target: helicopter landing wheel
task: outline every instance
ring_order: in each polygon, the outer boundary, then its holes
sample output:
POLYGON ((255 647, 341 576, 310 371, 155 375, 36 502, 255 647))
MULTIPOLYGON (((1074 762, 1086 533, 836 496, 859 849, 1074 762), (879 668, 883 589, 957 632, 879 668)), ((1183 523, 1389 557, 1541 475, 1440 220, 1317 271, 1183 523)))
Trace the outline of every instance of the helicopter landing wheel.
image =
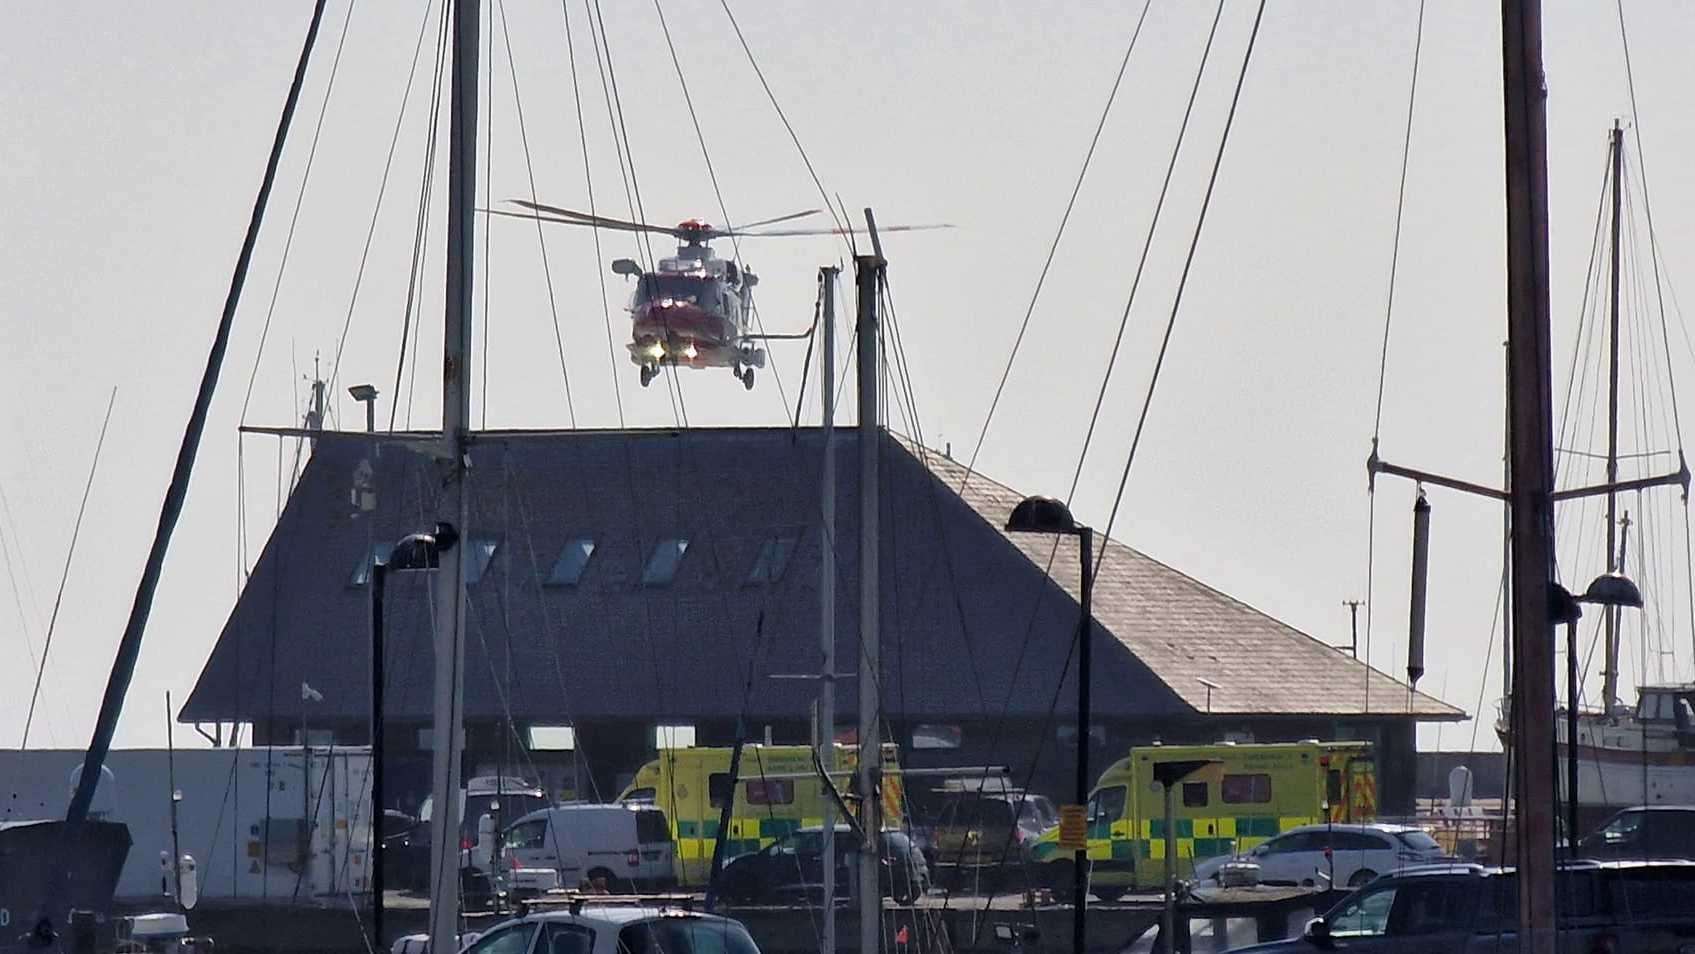
POLYGON ((653 366, 643 365, 640 369, 640 382, 642 387, 648 387, 652 381, 659 374, 659 369, 653 366))
POLYGON ((755 374, 753 369, 750 367, 743 370, 740 376, 746 390, 751 391, 754 386, 755 374))

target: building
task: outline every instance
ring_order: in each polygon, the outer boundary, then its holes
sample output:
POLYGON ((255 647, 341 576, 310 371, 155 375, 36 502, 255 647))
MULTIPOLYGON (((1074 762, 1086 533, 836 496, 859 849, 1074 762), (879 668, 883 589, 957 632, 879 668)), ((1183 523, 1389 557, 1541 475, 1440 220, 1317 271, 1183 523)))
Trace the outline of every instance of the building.
MULTIPOLYGON (((472 445, 471 524, 463 543, 469 597, 465 684, 469 772, 506 768, 582 797, 611 797, 654 749, 657 732, 700 744, 728 744, 741 720, 749 737, 806 742, 818 682, 784 677, 819 672, 822 433, 815 429, 700 429, 643 431, 480 432, 472 445)), ((1068 793, 1074 762, 1075 683, 1067 673, 1077 620, 1078 554, 1062 545, 1044 575, 1053 540, 1002 531, 1020 494, 898 437, 885 435, 881 469, 882 697, 887 721, 910 766, 1005 766, 1039 792, 1068 793)), ((1415 722, 1463 719, 1465 714, 1118 542, 1108 542, 1095 588, 1092 760, 1101 767, 1136 743, 1222 740, 1367 739, 1377 743, 1384 810, 1410 810, 1415 778, 1415 722)), ((368 739, 369 560, 397 538, 432 525, 440 466, 419 451, 388 442, 378 454, 365 436, 323 434, 179 718, 188 723, 252 723, 254 743, 297 744, 304 725, 313 741, 362 744, 368 739), (323 698, 303 702, 302 682, 323 698)), ((392 783, 402 804, 426 791, 432 658, 428 572, 389 575, 385 733, 392 783)), ((836 432, 837 668, 852 671, 857 650, 858 436, 836 432)), ((850 681, 838 688, 837 726, 853 726, 856 691, 850 681)))

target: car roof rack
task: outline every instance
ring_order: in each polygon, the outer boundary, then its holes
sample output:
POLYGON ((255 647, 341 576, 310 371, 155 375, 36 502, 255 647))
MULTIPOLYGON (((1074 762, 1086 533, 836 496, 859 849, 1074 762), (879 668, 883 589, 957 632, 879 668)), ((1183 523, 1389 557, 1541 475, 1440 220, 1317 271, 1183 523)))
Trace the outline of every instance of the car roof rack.
POLYGON ((587 907, 653 907, 668 911, 694 912, 698 899, 693 895, 685 893, 609 894, 557 889, 519 900, 517 905, 520 916, 542 911, 567 910, 574 915, 579 914, 587 907))

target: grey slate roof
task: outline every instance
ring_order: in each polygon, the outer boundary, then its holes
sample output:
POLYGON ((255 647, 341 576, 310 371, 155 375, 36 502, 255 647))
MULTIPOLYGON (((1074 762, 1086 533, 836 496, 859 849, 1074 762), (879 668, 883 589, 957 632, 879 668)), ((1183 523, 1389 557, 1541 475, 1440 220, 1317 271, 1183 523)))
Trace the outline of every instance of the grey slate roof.
MULTIPOLYGON (((818 671, 821 433, 815 429, 693 429, 678 431, 483 432, 473 446, 471 537, 499 541, 485 574, 469 587, 466 705, 471 718, 511 714, 521 722, 632 718, 654 721, 800 716, 815 696, 816 683, 768 677, 818 671), (642 566, 657 543, 671 537, 690 541, 675 579, 669 586, 641 586, 642 566), (577 586, 544 583, 564 546, 591 537, 596 547, 577 586), (780 578, 771 584, 749 582, 750 571, 772 539, 796 540, 780 578)), ((895 718, 1036 717, 1074 712, 1072 679, 1061 680, 1077 619, 1075 547, 1061 547, 1050 581, 1042 574, 1050 543, 1000 531, 1019 494, 976 474, 959 494, 962 466, 897 438, 884 437, 881 487, 884 707, 895 718)), ((323 694, 308 718, 361 718, 367 707, 368 588, 350 582, 370 544, 430 526, 440 482, 435 462, 393 444, 375 462, 377 511, 356 515, 349 500, 355 471, 370 451, 360 436, 324 434, 180 716, 185 722, 298 717, 302 680, 323 694)), ((1373 718, 1459 719, 1464 713, 1420 693, 1409 701, 1405 685, 1126 546, 1112 543, 1096 587, 1095 713, 1106 718, 1185 718, 1206 707, 1200 675, 1220 684, 1210 703, 1213 714, 1359 716, 1369 680, 1373 718)), ((432 666, 427 574, 396 574, 388 587, 389 717, 425 717, 432 666)), ((837 431, 837 668, 852 669, 857 648, 857 437, 837 431)), ((851 712, 852 690, 838 694, 851 712)))

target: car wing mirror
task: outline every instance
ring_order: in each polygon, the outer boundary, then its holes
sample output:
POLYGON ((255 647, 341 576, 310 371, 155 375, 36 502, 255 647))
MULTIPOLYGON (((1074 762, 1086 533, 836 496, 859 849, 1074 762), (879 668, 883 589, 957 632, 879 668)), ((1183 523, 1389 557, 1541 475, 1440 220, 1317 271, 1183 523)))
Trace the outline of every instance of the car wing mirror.
POLYGON ((1333 948, 1334 944, 1328 923, 1322 918, 1314 918, 1307 923, 1303 936, 1306 940, 1321 949, 1328 950, 1333 948))
POLYGON ((610 268, 614 273, 628 277, 638 277, 641 273, 641 268, 634 260, 627 258, 621 258, 613 261, 610 268))

